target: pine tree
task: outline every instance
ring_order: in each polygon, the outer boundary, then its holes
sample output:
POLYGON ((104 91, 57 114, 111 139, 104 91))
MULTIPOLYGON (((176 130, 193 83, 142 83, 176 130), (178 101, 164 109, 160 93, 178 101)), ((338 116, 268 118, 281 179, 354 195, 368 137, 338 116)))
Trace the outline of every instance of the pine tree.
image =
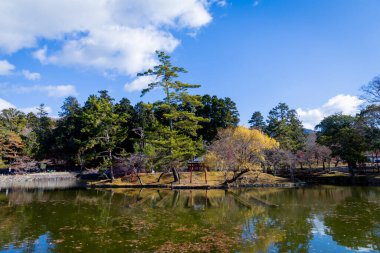
POLYGON ((89 136, 85 143, 85 150, 92 153, 94 159, 101 158, 103 159, 103 165, 110 168, 111 179, 114 180, 113 163, 113 153, 118 143, 122 142, 127 136, 127 129, 121 126, 128 121, 129 115, 125 114, 121 115, 116 113, 112 98, 108 95, 107 91, 99 91, 100 95, 99 96, 91 95, 86 102, 83 111, 83 117, 84 127, 81 131, 89 136))
POLYGON ((197 108, 196 115, 209 119, 209 122, 201 122, 202 128, 198 130, 198 134, 202 136, 203 140, 210 142, 215 139, 219 128, 237 127, 239 120, 239 114, 237 110, 236 105, 230 98, 219 98, 216 96, 204 95, 201 100, 202 102, 202 108, 197 108))
POLYGON ((54 123, 55 123, 49 116, 48 118, 48 113, 45 105, 43 104, 39 104, 41 105, 37 108, 36 119, 36 124, 33 129, 34 134, 35 133, 37 145, 35 147, 34 154, 38 159, 47 158, 51 157, 52 137, 52 131, 54 127, 54 123))
POLYGON ((167 168, 171 170, 174 176, 174 180, 180 182, 180 178, 177 170, 185 162, 203 152, 202 139, 197 136, 197 130, 201 128, 200 122, 208 121, 201 117, 195 115, 196 109, 202 106, 200 96, 188 94, 188 89, 198 88, 201 85, 188 84, 177 80, 180 73, 188 73, 185 69, 181 67, 173 66, 168 55, 163 52, 156 52, 160 64, 142 73, 137 76, 151 76, 155 78, 154 82, 150 83, 147 88, 142 91, 141 96, 142 96, 154 89, 160 89, 164 92, 165 96, 162 101, 153 104, 153 110, 161 113, 162 117, 156 123, 149 132, 147 136, 147 143, 153 146, 155 164, 159 169, 167 168))
POLYGON ((69 165, 79 165, 83 170, 84 164, 84 147, 83 143, 85 142, 87 136, 80 131, 83 127, 82 109, 77 99, 73 97, 67 97, 65 100, 63 105, 59 114, 60 118, 57 122, 57 126, 54 130, 53 134, 55 144, 53 148, 55 157, 65 160, 69 165))
POLYGON ((303 148, 305 141, 305 136, 303 132, 303 127, 301 122, 298 118, 296 111, 291 109, 284 103, 280 103, 269 112, 266 131, 271 137, 276 139, 280 143, 280 147, 286 150, 290 150, 294 153, 299 150, 303 148))
POLYGON ((253 113, 250 120, 248 122, 250 126, 251 129, 255 129, 263 131, 265 131, 266 125, 264 121, 264 117, 262 116, 261 112, 257 111, 253 113))

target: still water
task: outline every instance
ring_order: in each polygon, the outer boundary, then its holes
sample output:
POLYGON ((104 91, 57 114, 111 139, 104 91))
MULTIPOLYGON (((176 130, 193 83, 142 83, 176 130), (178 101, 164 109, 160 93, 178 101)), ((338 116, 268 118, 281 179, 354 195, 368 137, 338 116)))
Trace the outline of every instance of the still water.
POLYGON ((156 252, 380 252, 380 188, 370 187, 344 187, 320 186, 311 188, 295 189, 249 189, 229 191, 217 190, 206 190, 178 191, 145 189, 131 190, 89 190, 79 189, 53 190, 41 189, 37 190, 25 189, 0 190, 0 252, 156 252))

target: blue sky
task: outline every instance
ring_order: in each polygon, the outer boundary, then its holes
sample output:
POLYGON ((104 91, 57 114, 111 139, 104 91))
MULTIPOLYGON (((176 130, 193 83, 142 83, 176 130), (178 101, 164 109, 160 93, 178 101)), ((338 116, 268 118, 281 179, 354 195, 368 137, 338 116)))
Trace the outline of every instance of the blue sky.
MULTIPOLYGON (((361 104, 359 88, 380 73, 380 15, 380 1, 374 0, 288 0, 235 0, 157 0, 91 1, 62 0, 58 3, 47 0, 38 0, 33 4, 26 0, 3 0, 0 4, 0 11, 5 14, 0 23, 0 108, 14 106, 27 112, 43 102, 51 109, 51 115, 57 115, 65 95, 76 95, 82 103, 91 94, 106 88, 116 100, 126 96, 134 103, 141 100, 139 90, 145 86, 147 80, 135 79, 136 73, 154 64, 154 50, 170 51, 174 64, 184 67, 190 72, 183 76, 184 80, 203 85, 197 92, 232 98, 237 104, 241 117, 241 124, 246 124, 253 111, 259 110, 265 114, 279 102, 285 102, 298 111, 301 119, 306 127, 311 128, 325 116, 341 111, 346 114, 354 114, 361 104)), ((163 96, 156 91, 142 99, 148 102, 163 96)))

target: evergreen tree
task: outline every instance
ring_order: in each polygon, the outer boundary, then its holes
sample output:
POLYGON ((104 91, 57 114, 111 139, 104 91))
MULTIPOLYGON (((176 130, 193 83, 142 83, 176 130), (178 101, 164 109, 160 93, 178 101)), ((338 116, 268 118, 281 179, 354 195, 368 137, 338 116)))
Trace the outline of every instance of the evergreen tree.
POLYGON ((89 136, 85 143, 85 151, 92 156, 92 159, 103 159, 103 166, 110 168, 111 179, 114 180, 113 163, 114 154, 113 153, 118 144, 127 138, 127 129, 122 127, 122 125, 127 123, 129 115, 125 114, 120 115, 116 113, 112 98, 109 96, 107 91, 99 91, 100 96, 91 95, 86 102, 83 109, 83 117, 84 127, 81 131, 89 136))
POLYGON ((317 142, 330 148, 332 152, 332 156, 339 157, 347 162, 351 173, 353 174, 358 163, 366 160, 364 153, 368 148, 367 139, 366 141, 365 135, 358 127, 358 123, 356 118, 348 115, 336 114, 325 118, 315 127, 318 131, 317 136, 317 142))
POLYGON ((263 131, 265 131, 266 127, 266 125, 264 121, 264 117, 262 116, 261 112, 257 111, 253 113, 250 120, 248 122, 250 126, 251 129, 255 129, 263 131))
POLYGON ((153 105, 148 103, 148 104, 142 103, 144 102, 140 102, 135 105, 134 110, 135 115, 134 113, 133 120, 134 118, 132 131, 135 139, 134 140, 137 144, 134 149, 138 152, 143 152, 146 146, 146 141, 147 133, 151 128, 152 130, 154 123, 155 125, 156 120, 153 109, 153 105))
POLYGON ((53 148, 55 157, 65 160, 67 165, 71 166, 75 166, 79 165, 82 169, 84 165, 84 149, 83 144, 86 139, 86 135, 80 131, 84 126, 82 116, 82 109, 77 99, 73 97, 66 98, 59 114, 60 118, 57 122, 57 126, 53 132, 55 144, 53 148))
POLYGON ((22 132, 25 128, 27 124, 27 120, 26 115, 22 112, 14 108, 11 108, 7 109, 3 109, 0 114, 0 127, 3 127, 18 134, 22 134, 22 132))
POLYGON ((33 133, 35 133, 31 135, 32 140, 35 138, 34 146, 32 152, 32 153, 37 159, 50 158, 52 155, 51 149, 53 141, 52 140, 52 131, 54 127, 55 123, 49 116, 48 118, 48 113, 44 104, 39 104, 41 105, 37 108, 36 119, 31 117, 33 121, 35 120, 33 128, 33 133))
POLYGON ((298 118, 298 116, 295 110, 291 109, 284 103, 280 103, 270 111, 268 117, 266 130, 269 135, 274 138, 280 143, 280 147, 284 149, 292 151, 294 153, 299 150, 303 148, 305 140, 305 136, 303 131, 303 127, 301 122, 298 118))
POLYGON ((205 141, 210 142, 215 139, 219 128, 223 128, 236 127, 239 122, 239 114, 237 110, 236 105, 231 99, 227 97, 223 99, 216 96, 205 95, 201 97, 202 105, 199 109, 198 107, 195 115, 203 117, 209 120, 208 122, 201 122, 202 128, 198 130, 198 133, 205 141))
POLYGON ((154 89, 161 89, 165 95, 164 99, 160 102, 153 104, 153 110, 162 112, 162 118, 160 122, 156 122, 147 136, 147 141, 154 149, 154 163, 159 168, 168 168, 172 170, 175 181, 181 181, 177 169, 190 159, 200 154, 203 150, 202 139, 197 136, 197 131, 202 127, 199 123, 205 121, 204 117, 195 116, 196 108, 201 106, 200 96, 190 95, 187 90, 200 87, 201 86, 184 83, 176 79, 178 78, 180 73, 188 72, 182 67, 173 66, 168 55, 163 52, 157 52, 157 56, 160 64, 142 73, 137 76, 153 76, 156 80, 149 84, 147 88, 142 91, 141 96, 142 96, 154 89))
POLYGON ((134 129, 136 123, 134 121, 135 112, 134 108, 131 104, 130 100, 126 98, 122 98, 115 106, 115 113, 121 118, 125 118, 120 123, 121 128, 126 130, 127 134, 127 136, 124 140, 120 141, 117 148, 117 152, 121 153, 119 152, 125 151, 129 153, 133 153, 134 149, 134 143, 135 137, 133 129, 134 129))

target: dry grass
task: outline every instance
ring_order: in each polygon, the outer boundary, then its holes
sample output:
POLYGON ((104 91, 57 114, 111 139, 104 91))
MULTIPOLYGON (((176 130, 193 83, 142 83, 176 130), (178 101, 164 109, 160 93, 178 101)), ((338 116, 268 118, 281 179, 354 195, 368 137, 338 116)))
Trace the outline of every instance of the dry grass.
MULTIPOLYGON (((190 172, 180 172, 181 182, 180 186, 215 186, 223 184, 225 181, 225 173, 213 171, 214 172, 207 172, 207 183, 204 172, 192 172, 192 180, 190 180, 191 176, 190 172)), ((239 177, 239 183, 246 183, 253 184, 251 183, 265 184, 288 183, 289 179, 274 176, 272 175, 261 173, 258 175, 254 172, 249 172, 239 177)), ((161 173, 157 173, 153 174, 149 173, 140 173, 139 176, 141 180, 143 185, 170 185, 173 181, 173 177, 171 173, 166 173, 161 176, 160 182, 158 182, 158 178, 160 177, 161 173)), ((91 183, 94 185, 104 185, 125 186, 129 186, 140 185, 139 179, 135 176, 130 176, 125 178, 117 179, 112 183, 108 180, 103 180, 91 183)), ((231 172, 227 172, 227 178, 232 178, 234 174, 231 172)))

